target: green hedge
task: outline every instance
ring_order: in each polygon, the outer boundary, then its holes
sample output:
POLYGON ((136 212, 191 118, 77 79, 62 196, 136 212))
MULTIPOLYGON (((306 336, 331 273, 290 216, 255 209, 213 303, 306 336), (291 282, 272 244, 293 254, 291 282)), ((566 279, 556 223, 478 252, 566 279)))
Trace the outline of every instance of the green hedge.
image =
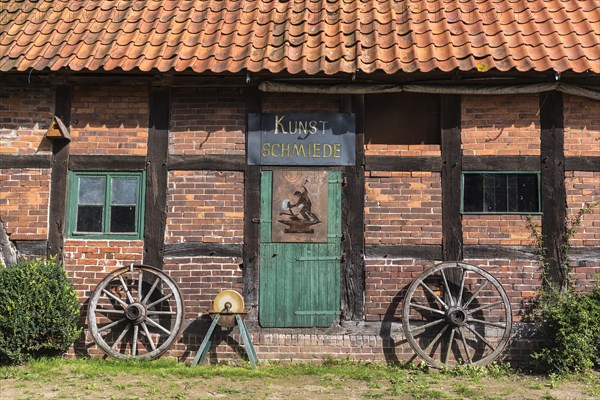
POLYGON ((557 372, 561 373, 582 372, 591 368, 600 366, 600 288, 597 287, 592 293, 586 295, 570 292, 564 294, 554 293, 542 295, 537 309, 538 327, 543 336, 544 342, 541 349, 533 355, 540 369, 546 372, 557 372))
POLYGON ((21 363, 33 357, 60 355, 66 351, 79 335, 81 331, 78 327, 79 315, 79 304, 75 293, 62 267, 52 260, 48 261, 39 259, 32 261, 22 261, 15 265, 0 270, 0 364, 21 363))

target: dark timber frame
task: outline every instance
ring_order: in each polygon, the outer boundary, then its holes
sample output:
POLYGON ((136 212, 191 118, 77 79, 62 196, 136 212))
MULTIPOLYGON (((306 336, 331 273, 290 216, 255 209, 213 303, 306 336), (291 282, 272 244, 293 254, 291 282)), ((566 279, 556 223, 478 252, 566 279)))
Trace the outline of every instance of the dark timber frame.
MULTIPOLYGON (((58 263, 62 263, 63 259, 64 238, 65 234, 66 211, 67 189, 69 154, 69 140, 62 139, 52 141, 51 175, 49 209, 49 223, 47 249, 46 253, 48 257, 55 256, 58 263)), ((56 86, 55 115, 62 120, 65 126, 69 129, 71 121, 71 107, 73 94, 73 90, 71 86, 56 86)))
MULTIPOLYGON (((258 304, 259 257, 260 217, 260 166, 246 166, 244 173, 244 211, 245 215, 244 219, 243 268, 243 295, 246 301, 250 304, 258 304)), ((262 108, 260 95, 257 86, 247 88, 246 116, 250 113, 260 113, 262 108)), ((251 316, 253 320, 258 320, 257 308, 254 308, 251 316)))
POLYGON ((170 88, 158 87, 151 87, 149 93, 149 107, 148 146, 146 162, 146 191, 144 237, 144 246, 143 263, 162 269, 164 256, 164 242, 167 213, 166 214, 168 181, 168 171, 167 167, 170 111, 170 88))
POLYGON ((341 320, 362 320, 364 312, 364 290, 365 286, 364 257, 364 195, 365 185, 364 154, 364 95, 359 95, 343 96, 341 102, 342 112, 353 112, 356 116, 356 162, 354 166, 345 167, 344 172, 345 184, 342 188, 342 256, 340 288, 341 292, 341 320))
POLYGON ((541 145, 541 161, 542 165, 541 174, 542 224, 542 232, 544 239, 550 271, 550 278, 555 283, 561 284, 565 278, 561 271, 561 266, 565 259, 562 243, 565 232, 566 210, 565 166, 564 147, 564 131, 563 98, 562 93, 552 92, 541 93, 539 97, 540 111, 541 145))
POLYGON ((441 95, 441 140, 442 164, 441 178, 442 184, 442 254, 444 261, 459 261, 463 259, 463 251, 462 224, 460 210, 460 199, 462 163, 461 138, 461 95, 441 95))

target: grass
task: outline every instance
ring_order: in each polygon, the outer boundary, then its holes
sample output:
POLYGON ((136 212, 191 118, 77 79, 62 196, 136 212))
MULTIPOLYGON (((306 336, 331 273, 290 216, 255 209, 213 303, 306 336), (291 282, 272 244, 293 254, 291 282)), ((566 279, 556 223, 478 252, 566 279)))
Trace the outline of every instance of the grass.
POLYGON ((486 367, 463 366, 450 370, 431 370, 424 366, 407 365, 397 366, 375 363, 340 360, 324 360, 320 363, 295 363, 291 364, 263 363, 254 371, 247 366, 212 365, 192 368, 173 359, 149 361, 102 359, 39 359, 22 366, 0 366, 0 398, 2 398, 2 380, 9 380, 11 391, 6 398, 35 398, 50 393, 54 398, 153 399, 206 399, 211 398, 246 399, 281 398, 282 394, 287 398, 339 399, 357 394, 364 399, 457 399, 496 400, 507 398, 561 398, 561 389, 575 398, 600 398, 600 374, 540 377, 516 371, 505 365, 496 364, 486 367))

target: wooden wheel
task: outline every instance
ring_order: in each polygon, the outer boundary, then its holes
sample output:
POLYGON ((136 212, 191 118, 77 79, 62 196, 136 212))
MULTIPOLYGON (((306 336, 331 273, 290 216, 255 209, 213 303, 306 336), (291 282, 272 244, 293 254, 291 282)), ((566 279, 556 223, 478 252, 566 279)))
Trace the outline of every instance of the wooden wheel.
POLYGON ((118 358, 154 359, 164 353, 172 344, 178 336, 183 320, 183 301, 178 285, 160 270, 146 265, 133 265, 115 270, 103 279, 94 291, 90 299, 88 310, 88 322, 89 329, 97 345, 108 355, 118 358))
POLYGON ((460 262, 444 262, 425 271, 409 286, 404 302, 402 317, 403 330, 407 340, 415 352, 430 365, 435 367, 452 366, 460 363, 482 365, 492 362, 503 350, 509 341, 512 323, 512 317, 510 303, 505 291, 497 280, 490 274, 478 267, 460 262))

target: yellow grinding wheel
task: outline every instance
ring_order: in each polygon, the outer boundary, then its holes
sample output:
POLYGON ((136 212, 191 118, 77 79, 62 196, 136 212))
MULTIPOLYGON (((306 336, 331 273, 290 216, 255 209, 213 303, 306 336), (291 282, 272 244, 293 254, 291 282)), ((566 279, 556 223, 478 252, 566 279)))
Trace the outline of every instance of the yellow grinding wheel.
MULTIPOLYGON (((213 302, 213 312, 218 313, 226 312, 235 313, 241 313, 245 311, 244 306, 244 300, 241 294, 234 290, 223 290, 215 298, 213 302)), ((235 325, 235 315, 221 315, 218 322, 219 325, 225 327, 231 327, 235 325)))

